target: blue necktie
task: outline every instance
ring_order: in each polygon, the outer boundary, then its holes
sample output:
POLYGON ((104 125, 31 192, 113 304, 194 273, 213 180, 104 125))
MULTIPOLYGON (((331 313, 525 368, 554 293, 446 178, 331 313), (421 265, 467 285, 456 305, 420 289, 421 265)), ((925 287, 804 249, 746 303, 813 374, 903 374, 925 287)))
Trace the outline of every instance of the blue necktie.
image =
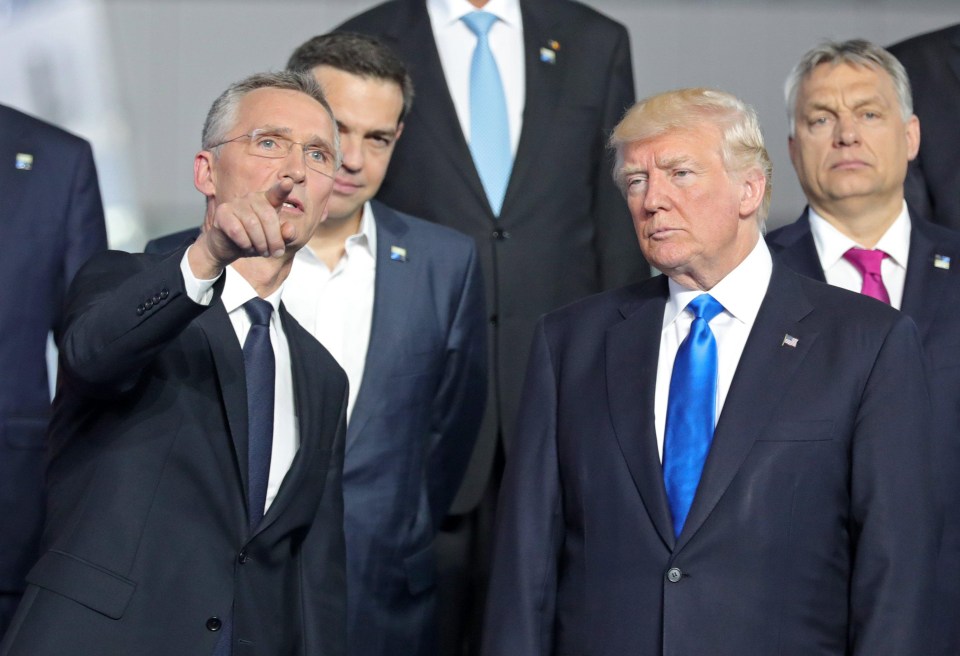
POLYGON ((489 45, 487 36, 491 26, 499 19, 493 14, 481 10, 465 15, 462 19, 467 26, 478 38, 472 58, 470 78, 470 150, 493 213, 499 217, 513 164, 509 133, 509 126, 505 94, 497 65, 489 45))
POLYGON ((724 309, 710 294, 701 294, 686 306, 696 315, 689 333, 678 348, 670 383, 663 452, 663 472, 676 538, 681 533, 696 491, 713 436, 715 423, 718 366, 716 341, 708 323, 724 309))
POLYGON ((255 297, 243 305, 251 321, 251 326, 243 347, 243 352, 247 392, 248 424, 248 516, 251 529, 255 528, 263 516, 271 461, 274 420, 275 373, 275 358, 270 338, 269 323, 273 308, 269 302, 255 297))

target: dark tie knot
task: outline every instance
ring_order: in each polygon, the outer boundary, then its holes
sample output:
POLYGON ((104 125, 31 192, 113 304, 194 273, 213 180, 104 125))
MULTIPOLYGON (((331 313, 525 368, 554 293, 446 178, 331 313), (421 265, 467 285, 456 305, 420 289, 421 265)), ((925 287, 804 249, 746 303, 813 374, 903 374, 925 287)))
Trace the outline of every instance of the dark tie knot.
POLYGON ((887 255, 883 250, 871 250, 854 247, 844 253, 843 257, 852 264, 859 271, 862 276, 871 275, 880 275, 882 261, 887 255))
POLYGON ((462 20, 473 33, 480 38, 485 37, 494 23, 498 20, 497 15, 484 11, 475 11, 464 16, 462 20))
POLYGON ((244 303, 244 308, 253 326, 268 326, 273 310, 272 304, 265 300, 260 298, 254 298, 244 303))
POLYGON ((691 300, 688 306, 698 319, 702 318, 708 323, 717 315, 724 310, 723 306, 709 294, 702 294, 691 300))

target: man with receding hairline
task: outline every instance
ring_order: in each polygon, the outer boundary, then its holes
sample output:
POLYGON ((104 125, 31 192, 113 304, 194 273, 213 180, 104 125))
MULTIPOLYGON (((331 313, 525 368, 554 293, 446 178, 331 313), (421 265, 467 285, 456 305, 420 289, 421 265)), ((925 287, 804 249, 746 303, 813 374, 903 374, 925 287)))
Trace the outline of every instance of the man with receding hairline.
POLYGON ((591 653, 644 656, 927 655, 930 635, 939 630, 929 614, 939 518, 928 473, 931 464, 928 397, 916 328, 909 319, 880 303, 799 276, 773 261, 760 234, 769 204, 770 163, 754 111, 731 94, 705 89, 683 89, 647 98, 629 110, 610 138, 617 155, 615 177, 624 192, 644 258, 664 274, 649 281, 586 299, 543 317, 534 339, 515 442, 507 458, 484 635, 485 656, 538 656, 591 653))
POLYGON ((347 379, 332 357, 287 312, 280 299, 295 255, 323 219, 341 156, 332 113, 319 85, 309 74, 275 73, 252 76, 229 87, 212 105, 203 132, 203 148, 194 159, 194 184, 207 200, 203 228, 196 241, 165 256, 109 252, 92 259, 78 274, 69 294, 60 349, 60 381, 48 443, 48 510, 40 560, 27 576, 29 587, 0 649, 3 656, 202 655, 344 655, 346 602, 341 477, 344 451, 347 379))
POLYGON ((792 161, 809 206, 796 222, 774 231, 766 238, 777 259, 803 275, 873 297, 906 313, 917 325, 923 346, 934 413, 933 422, 936 469, 929 474, 938 484, 938 501, 946 506, 943 537, 937 567, 939 640, 931 654, 960 654, 960 530, 960 485, 956 483, 960 465, 960 350, 957 339, 960 310, 960 233, 933 224, 921 208, 904 201, 908 166, 920 149, 922 127, 913 111, 910 83, 902 64, 885 49, 860 38, 842 42, 824 42, 805 53, 788 77, 785 91, 790 129, 789 142, 792 161))

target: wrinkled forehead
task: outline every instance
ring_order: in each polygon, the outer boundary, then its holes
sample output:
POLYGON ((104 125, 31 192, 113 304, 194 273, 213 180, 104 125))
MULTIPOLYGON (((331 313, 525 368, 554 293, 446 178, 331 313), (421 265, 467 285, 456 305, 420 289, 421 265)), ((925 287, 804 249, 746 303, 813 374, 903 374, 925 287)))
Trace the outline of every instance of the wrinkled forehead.
POLYGON ((306 143, 317 141, 331 142, 333 137, 333 123, 326 109, 314 98, 300 91, 268 87, 253 90, 244 95, 239 102, 232 131, 247 134, 257 130, 281 135, 296 141, 306 143))

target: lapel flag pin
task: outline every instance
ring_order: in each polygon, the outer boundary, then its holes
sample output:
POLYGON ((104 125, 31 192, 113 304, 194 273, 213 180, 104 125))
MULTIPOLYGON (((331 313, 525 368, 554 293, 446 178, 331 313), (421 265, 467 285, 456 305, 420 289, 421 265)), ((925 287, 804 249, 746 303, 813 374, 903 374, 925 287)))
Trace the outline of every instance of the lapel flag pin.
POLYGON ((934 266, 940 269, 949 270, 951 262, 951 257, 937 254, 934 257, 934 266))
POLYGON ((540 61, 544 63, 555 64, 556 62, 556 53, 555 51, 545 47, 540 48, 540 61))
POLYGON ((31 170, 33 163, 33 155, 28 153, 16 153, 15 168, 18 170, 31 170))
POLYGON ((558 51, 560 48, 560 43, 555 40, 552 39, 548 40, 548 46, 553 50, 558 51))
POLYGON ((780 346, 788 346, 792 348, 796 348, 798 343, 798 338, 790 335, 789 334, 785 334, 780 346))
POLYGON ((407 253, 406 249, 398 246, 391 246, 390 253, 390 258, 392 261, 405 262, 407 261, 407 253))

